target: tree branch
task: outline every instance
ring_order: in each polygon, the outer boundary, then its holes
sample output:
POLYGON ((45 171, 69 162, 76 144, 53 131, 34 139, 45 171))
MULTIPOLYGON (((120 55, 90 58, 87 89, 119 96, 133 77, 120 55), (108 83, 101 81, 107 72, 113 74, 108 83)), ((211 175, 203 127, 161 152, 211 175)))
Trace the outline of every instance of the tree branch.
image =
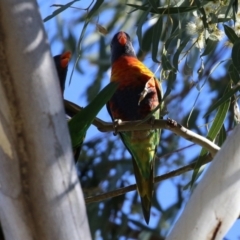
MULTIPOLYGON (((170 130, 177 135, 180 136, 205 148, 211 153, 213 158, 220 149, 221 148, 208 139, 197 134, 184 127, 175 121, 176 120, 168 119, 166 120, 155 120, 150 122, 148 121, 144 122, 142 121, 122 122, 118 124, 117 129, 118 132, 126 131, 141 130, 158 129, 158 128, 170 130)), ((99 131, 103 132, 107 132, 116 131, 114 124, 103 121, 96 117, 92 124, 97 127, 99 131)), ((82 108, 64 99, 64 103, 67 114, 73 116, 79 112, 82 108)))
MULTIPOLYGON (((95 196, 85 198, 85 200, 86 204, 90 204, 90 203, 102 201, 107 199, 110 198, 122 195, 128 192, 136 190, 136 184, 134 184, 128 186, 102 194, 95 196)), ((155 177, 154 182, 157 183, 164 180, 174 177, 178 176, 186 172, 194 169, 196 162, 194 162, 186 166, 182 167, 178 169, 162 175, 160 176, 155 177)), ((212 159, 213 158, 209 155, 208 154, 202 164, 203 165, 210 162, 212 159)))

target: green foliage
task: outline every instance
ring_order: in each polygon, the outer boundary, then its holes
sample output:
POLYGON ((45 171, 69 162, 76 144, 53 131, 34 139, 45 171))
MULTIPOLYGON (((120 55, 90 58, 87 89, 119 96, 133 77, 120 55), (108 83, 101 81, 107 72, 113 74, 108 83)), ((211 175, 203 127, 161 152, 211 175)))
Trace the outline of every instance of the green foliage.
POLYGON ((233 97, 236 92, 240 90, 240 87, 235 87, 237 88, 234 88, 230 90, 226 93, 225 94, 225 95, 212 105, 211 106, 207 112, 204 116, 208 116, 211 112, 223 104, 227 101, 232 97, 233 97))
POLYGON ((175 53, 173 57, 173 66, 174 66, 176 70, 178 70, 179 58, 179 57, 183 50, 189 42, 191 38, 189 35, 188 37, 183 40, 180 44, 180 45, 175 53))
POLYGON ((234 84, 237 84, 239 81, 239 74, 237 70, 233 64, 232 63, 229 65, 228 72, 229 76, 231 80, 232 80, 234 84))
POLYGON ((84 139, 87 131, 94 119, 98 113, 111 97, 114 93, 117 88, 117 84, 115 83, 109 83, 95 98, 91 103, 73 117, 68 123, 70 136, 71 136, 71 140, 73 149, 75 149, 81 146, 84 139))
MULTIPOLYGON (((224 139, 225 139, 222 130, 223 132, 224 125, 223 125, 229 109, 230 103, 230 99, 228 99, 228 100, 223 103, 225 104, 220 105, 220 106, 214 119, 211 127, 206 137, 212 141, 215 141, 216 138, 219 133, 220 131, 221 133, 220 144, 222 144, 224 139)), ((199 171, 200 167, 204 164, 202 164, 204 156, 206 156, 208 151, 204 148, 202 148, 199 158, 195 166, 191 181, 191 185, 192 187, 196 180, 199 175, 199 171)), ((228 85, 226 92, 228 92, 230 87, 228 85)))
POLYGON ((197 10, 197 8, 196 6, 190 7, 165 7, 167 8, 157 7, 153 8, 151 4, 150 9, 149 6, 147 4, 141 5, 143 6, 132 4, 125 4, 132 7, 138 10, 143 10, 144 12, 148 12, 156 14, 166 14, 168 15, 180 13, 193 12, 191 11, 197 10))
POLYGON ((230 42, 234 44, 239 38, 236 34, 234 30, 230 27, 224 24, 223 23, 225 33, 227 37, 228 37, 230 42))
POLYGON ((233 46, 232 53, 232 60, 234 67, 238 70, 236 71, 240 72, 240 39, 236 41, 235 41, 233 46))
POLYGON ((208 39, 206 45, 206 49, 205 47, 203 54, 202 52, 201 57, 209 55, 216 47, 216 46, 218 42, 214 40, 208 39))

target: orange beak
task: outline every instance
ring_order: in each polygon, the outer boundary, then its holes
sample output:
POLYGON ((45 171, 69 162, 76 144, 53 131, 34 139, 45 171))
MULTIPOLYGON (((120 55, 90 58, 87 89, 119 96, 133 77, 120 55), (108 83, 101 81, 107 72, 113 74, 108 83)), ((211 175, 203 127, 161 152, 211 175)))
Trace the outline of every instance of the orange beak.
POLYGON ((61 55, 61 60, 60 61, 61 67, 66 68, 68 65, 71 58, 71 52, 69 51, 65 52, 61 55))
POLYGON ((125 33, 121 31, 120 33, 119 31, 118 37, 117 37, 119 42, 121 45, 125 45, 127 42, 127 37, 125 33))

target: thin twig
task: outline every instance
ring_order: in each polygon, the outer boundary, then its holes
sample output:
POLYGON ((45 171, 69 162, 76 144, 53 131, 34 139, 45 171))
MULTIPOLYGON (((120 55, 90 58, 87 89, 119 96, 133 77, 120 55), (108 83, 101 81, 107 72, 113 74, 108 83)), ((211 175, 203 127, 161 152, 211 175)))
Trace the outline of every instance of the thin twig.
MULTIPOLYGON (((111 191, 103 194, 98 194, 100 195, 85 198, 85 200, 86 204, 90 204, 90 203, 102 201, 107 199, 122 195, 131 191, 137 190, 136 189, 136 184, 134 184, 126 187, 111 191)), ((154 182, 157 183, 164 180, 174 177, 178 176, 184 173, 194 169, 196 162, 196 161, 186 166, 182 167, 178 169, 154 178, 154 182)), ((212 159, 213 158, 209 155, 207 155, 202 164, 203 165, 210 162, 212 159)))

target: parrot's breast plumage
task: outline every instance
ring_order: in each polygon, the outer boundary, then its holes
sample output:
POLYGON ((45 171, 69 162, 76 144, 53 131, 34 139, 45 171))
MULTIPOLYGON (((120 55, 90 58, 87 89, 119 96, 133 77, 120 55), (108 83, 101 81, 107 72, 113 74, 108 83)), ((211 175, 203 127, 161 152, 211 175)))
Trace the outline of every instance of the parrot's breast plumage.
POLYGON ((121 119, 125 121, 129 121, 140 120, 144 118, 153 110, 159 105, 159 85, 152 72, 141 62, 137 58, 133 57, 126 56, 122 56, 113 64, 112 69, 111 81, 119 82, 119 86, 117 90, 109 103, 111 110, 113 119, 121 119), (139 102, 140 97, 147 83, 148 93, 140 103, 139 102))
MULTIPOLYGON (((118 88, 108 103, 108 109, 113 119, 120 119, 123 121, 130 121, 141 120, 148 116, 155 108, 159 106, 160 96, 160 89, 158 81, 154 76, 154 74, 141 62, 136 57, 126 56, 121 56, 118 60, 113 63, 112 68, 111 81, 119 82, 118 88), (148 92, 141 102, 138 102, 145 87, 148 87, 148 92)), ((143 178, 148 179, 153 170, 149 167, 153 162, 156 150, 156 147, 159 143, 159 130, 150 130, 142 131, 121 132, 120 135, 124 143, 135 160, 138 167, 143 178)), ((158 109, 153 115, 158 120, 160 116, 160 113, 158 109)))

